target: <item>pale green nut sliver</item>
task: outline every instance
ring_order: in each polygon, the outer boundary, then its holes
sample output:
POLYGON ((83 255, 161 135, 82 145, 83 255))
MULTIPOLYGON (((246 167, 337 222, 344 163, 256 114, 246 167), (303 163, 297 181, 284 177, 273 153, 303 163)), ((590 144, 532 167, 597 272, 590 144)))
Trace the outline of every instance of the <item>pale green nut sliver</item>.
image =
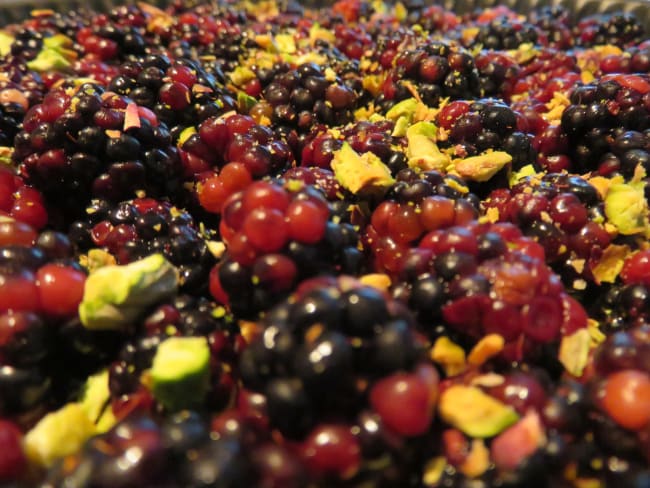
POLYGON ((85 283, 83 299, 79 307, 79 313, 82 324, 89 329, 98 330, 109 330, 122 329, 128 325, 150 306, 160 301, 175 295, 179 284, 179 275, 176 268, 160 254, 154 254, 138 261, 124 265, 114 265, 101 267, 89 275, 85 283))

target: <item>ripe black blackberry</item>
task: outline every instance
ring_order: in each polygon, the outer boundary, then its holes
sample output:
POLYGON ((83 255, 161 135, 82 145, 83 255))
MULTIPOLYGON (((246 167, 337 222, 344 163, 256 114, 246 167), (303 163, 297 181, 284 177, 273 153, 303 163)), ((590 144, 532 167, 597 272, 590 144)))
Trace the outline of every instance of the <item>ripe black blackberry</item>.
POLYGON ((241 354, 239 368, 245 387, 266 395, 270 425, 289 439, 301 439, 318 423, 333 416, 343 419, 355 418, 365 406, 364 393, 370 382, 399 371, 411 372, 421 358, 422 346, 414 331, 409 315, 398 308, 379 291, 348 278, 321 277, 304 283, 293 299, 278 304, 259 324, 259 335, 241 354))
POLYGON ((628 330, 638 325, 650 323, 650 289, 643 284, 622 284, 619 283, 605 287, 601 292, 599 305, 594 307, 593 315, 602 321, 602 329, 604 333, 611 334, 620 331, 628 330))
POLYGON ((29 29, 20 29, 16 34, 10 48, 11 55, 26 62, 34 59, 43 47, 43 34, 39 32, 29 29))
POLYGON ((216 57, 221 66, 224 71, 231 71, 237 68, 241 60, 244 59, 249 51, 258 46, 251 37, 242 33, 236 33, 231 30, 224 29, 216 34, 214 41, 204 49, 206 53, 216 57))
POLYGON ((11 146, 17 133, 20 131, 20 125, 25 114, 25 110, 22 105, 15 103, 4 103, 0 105, 0 146, 11 146))
POLYGON ((49 469, 44 484, 57 486, 73 482, 105 488, 112 487, 145 486, 200 486, 207 483, 217 483, 224 488, 255 485, 258 473, 254 468, 251 453, 247 453, 242 439, 232 433, 212 439, 208 420, 194 412, 182 412, 162 421, 150 412, 140 410, 119 422, 109 431, 93 437, 80 452, 66 457, 49 469), (124 464, 134 449, 141 453, 137 459, 124 464), (194 455, 188 456, 190 450, 194 455))
POLYGON ((594 316, 603 322, 604 332, 612 332, 631 329, 641 328, 650 322, 650 283, 646 277, 650 254, 646 249, 627 255, 617 281, 602 288, 599 308, 595 307, 594 316))
POLYGON ((112 40, 117 44, 118 51, 117 58, 123 60, 135 59, 144 55, 149 48, 150 50, 149 40, 144 36, 141 28, 129 25, 121 26, 117 24, 98 26, 93 29, 93 33, 99 37, 112 40))
POLYGON ((382 108, 387 109, 396 103, 400 101, 413 96, 412 90, 416 90, 424 103, 430 106, 437 106, 441 98, 449 97, 454 100, 464 98, 470 99, 479 96, 479 77, 474 58, 471 54, 460 46, 439 41, 433 41, 411 47, 396 54, 394 62, 394 68, 388 72, 388 76, 382 86, 382 93, 378 96, 376 101, 382 108))
POLYGON ((87 83, 81 85, 71 97, 62 90, 54 90, 44 102, 31 108, 23 122, 23 130, 16 136, 13 157, 23 175, 42 192, 48 201, 55 202, 67 219, 75 219, 92 196, 116 201, 131 198, 139 191, 144 191, 148 196, 182 194, 183 167, 177 148, 173 145, 168 128, 152 113, 131 105, 132 126, 125 126, 126 112, 130 100, 116 94, 101 98, 105 90, 99 85, 87 83))
POLYGON ((137 62, 130 64, 128 70, 123 68, 125 72, 113 78, 108 85, 108 89, 131 99, 137 104, 153 110, 159 119, 167 125, 176 139, 185 127, 196 125, 209 117, 223 114, 236 108, 235 96, 223 84, 217 77, 224 75, 215 68, 210 72, 199 63, 189 58, 181 57, 172 62, 167 56, 150 54, 144 57, 139 57, 137 62))
POLYGON ((481 52, 476 54, 476 63, 479 73, 480 92, 483 97, 494 97, 505 98, 505 95, 510 92, 512 86, 516 81, 523 68, 510 56, 506 53, 483 49, 481 52))
POLYGON ((506 151, 512 158, 511 166, 515 170, 529 164, 535 164, 536 157, 532 137, 528 134, 518 130, 519 119, 520 115, 499 99, 486 98, 473 101, 456 101, 443 108, 439 114, 437 120, 438 124, 444 128, 447 134, 447 139, 439 143, 442 147, 454 147, 461 148, 465 152, 461 156, 474 156, 487 150, 506 151))
POLYGON ((357 276, 364 271, 365 258, 358 248, 359 238, 356 228, 345 219, 338 218, 337 211, 346 212, 346 206, 339 206, 327 201, 322 191, 298 180, 253 183, 243 191, 232 194, 222 207, 221 236, 226 244, 226 251, 219 262, 213 269, 210 280, 210 291, 217 300, 227 305, 239 317, 255 320, 260 313, 288 295, 301 280, 322 274, 341 273, 357 276), (266 230, 274 233, 271 239, 266 230))
POLYGON ((650 96, 646 91, 649 81, 647 76, 640 74, 632 74, 624 78, 620 75, 609 75, 596 82, 576 87, 572 92, 570 97, 571 103, 562 114, 561 126, 569 141, 569 155, 572 161, 572 170, 578 172, 597 171, 605 176, 618 173, 630 178, 635 168, 639 164, 648 170, 650 163, 647 150, 645 132, 650 126, 650 96))
POLYGON ((574 45, 575 41, 571 31, 570 12, 563 6, 556 5, 554 6, 548 6, 536 9, 530 14, 530 20, 544 35, 548 42, 548 46, 557 49, 569 49, 574 45))
POLYGON ((288 129, 295 129, 302 133, 310 131, 315 124, 322 123, 330 126, 343 125, 353 119, 353 110, 357 108, 358 94, 346 84, 342 78, 328 79, 325 73, 326 68, 313 63, 305 63, 293 69, 276 74, 264 88, 262 93, 265 101, 270 105, 272 111, 270 118, 274 125, 288 129))
POLYGON ((127 264, 155 253, 161 253, 180 270, 180 289, 200 295, 207 293, 207 282, 209 271, 215 260, 208 248, 207 237, 200 234, 198 226, 187 211, 177 209, 167 202, 161 202, 150 199, 137 199, 113 204, 105 200, 94 200, 86 210, 87 215, 85 219, 72 223, 70 230, 70 234, 79 251, 83 253, 97 247, 105 250, 113 255, 119 264, 127 264))
POLYGON ((500 50, 511 50, 516 49, 523 44, 537 44, 546 45, 546 40, 542 33, 532 24, 527 22, 509 18, 504 16, 496 18, 486 25, 480 25, 476 36, 471 39, 467 46, 482 45, 485 49, 500 50))
POLYGON ((633 45, 643 40, 645 32, 642 24, 633 14, 619 12, 594 15, 584 19, 578 22, 574 29, 574 33, 578 45, 587 47, 611 44, 623 48, 633 45))

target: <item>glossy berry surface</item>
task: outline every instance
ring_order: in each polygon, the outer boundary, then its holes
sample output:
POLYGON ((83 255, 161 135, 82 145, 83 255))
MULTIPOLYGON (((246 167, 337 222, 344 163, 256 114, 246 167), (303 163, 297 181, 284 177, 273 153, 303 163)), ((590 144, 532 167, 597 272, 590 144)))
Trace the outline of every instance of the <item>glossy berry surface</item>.
POLYGON ((448 8, 420 1, 337 0, 326 5, 291 1, 245 2, 172 0, 160 3, 102 4, 79 10, 35 9, 0 31, 0 486, 289 488, 563 488, 648 486, 650 454, 650 46, 646 4, 508 6, 463 1, 448 8))

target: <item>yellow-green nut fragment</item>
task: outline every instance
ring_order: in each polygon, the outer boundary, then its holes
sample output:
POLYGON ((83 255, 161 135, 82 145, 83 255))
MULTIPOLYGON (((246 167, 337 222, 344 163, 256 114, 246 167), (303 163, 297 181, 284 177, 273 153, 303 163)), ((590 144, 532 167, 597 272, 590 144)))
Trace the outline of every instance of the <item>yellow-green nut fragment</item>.
POLYGON ((390 187, 395 182, 389 169, 375 154, 368 152, 361 155, 356 152, 348 143, 344 143, 340 150, 335 151, 331 165, 337 180, 344 188, 357 195, 357 193, 383 191, 390 187))
POLYGON ((511 407, 499 401, 493 397, 483 392, 480 388, 472 386, 454 385, 444 391, 440 398, 439 409, 441 417, 444 421, 468 435, 477 438, 488 438, 496 435, 517 421, 519 417, 516 411, 511 407))
POLYGON ((491 178, 505 166, 512 161, 512 156, 506 152, 502 151, 489 151, 479 155, 454 161, 454 169, 461 177, 478 182, 483 182, 487 181, 491 178))
POLYGON ((390 109, 386 113, 386 118, 390 120, 396 121, 401 118, 411 121, 417 109, 418 101, 414 98, 408 98, 396 104, 390 109))
POLYGON ((88 377, 84 386, 84 392, 81 401, 81 407, 94 425, 97 433, 102 433, 107 431, 115 425, 116 419, 110 405, 109 374, 108 368, 92 376, 88 377))
POLYGON ((6 32, 4 31, 0 31, 0 56, 4 56, 8 55, 11 51, 11 45, 14 41, 14 37, 6 32))
POLYGON ((210 370, 209 371, 210 352, 207 340, 203 337, 171 337, 160 344, 155 355, 151 369, 152 389, 153 396, 168 410, 175 411, 200 406, 209 388, 210 370))
POLYGON ((450 157, 446 154, 442 153, 435 142, 438 130, 434 123, 422 121, 414 124, 409 127, 406 132, 408 144, 406 151, 409 167, 424 171, 434 170, 441 171, 445 171, 450 162, 450 157))
POLYGON ((121 329, 127 326, 151 305, 176 294, 179 281, 178 270, 161 254, 155 254, 126 265, 114 265, 101 267, 89 275, 85 283, 83 299, 79 307, 79 314, 82 324, 90 329, 121 329))
POLYGON ((644 232, 648 226, 648 207, 644 192, 645 182, 635 182, 631 183, 613 183, 609 188, 605 197, 605 214, 610 223, 614 225, 621 234, 630 235, 644 232))
POLYGON ((46 48, 39 52, 36 58, 28 62, 27 65, 29 69, 40 72, 53 71, 64 71, 70 68, 73 64, 61 53, 57 49, 46 48))
POLYGON ((60 409, 46 415, 27 433, 24 439, 25 451, 29 460, 38 465, 47 467, 52 465, 56 460, 78 452, 86 441, 97 432, 93 424, 80 403, 69 403, 60 409))

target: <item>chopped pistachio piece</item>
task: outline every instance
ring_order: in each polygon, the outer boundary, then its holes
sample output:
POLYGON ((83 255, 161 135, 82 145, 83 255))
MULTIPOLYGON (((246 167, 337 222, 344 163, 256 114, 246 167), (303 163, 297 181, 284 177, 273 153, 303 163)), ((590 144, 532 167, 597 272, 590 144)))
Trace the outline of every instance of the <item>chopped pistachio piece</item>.
POLYGON ((512 156, 503 151, 488 151, 482 154, 454 161, 454 169, 460 176, 474 181, 481 182, 487 181, 491 178, 505 166, 512 161, 512 156))
POLYGON ((570 335, 563 338, 560 344, 559 353, 559 361, 569 373, 577 377, 581 376, 589 360, 589 353, 591 345, 591 334, 587 328, 582 328, 570 335))
POLYGON ((202 337, 172 337, 161 343, 154 358, 151 370, 152 390, 154 397, 166 408, 172 411, 195 407, 200 404, 209 388, 209 372, 210 350, 206 339, 202 337))
POLYGON ((401 118, 405 118, 409 122, 411 121, 416 110, 419 102, 414 98, 409 98, 396 104, 391 108, 390 108, 386 114, 386 118, 390 120, 396 121, 401 118))
POLYGON ((648 226, 648 205, 644 193, 645 182, 636 182, 626 183, 618 182, 610 185, 605 198, 605 213, 610 223, 614 225, 619 232, 624 235, 630 235, 640 233, 646 230, 648 226))
POLYGON ((39 52, 35 59, 32 60, 27 63, 28 68, 38 72, 55 71, 64 71, 71 67, 70 61, 62 54, 58 51, 59 50, 46 48, 39 52))
POLYGON ((424 121, 413 124, 409 127, 406 133, 408 144, 406 152, 409 167, 425 171, 434 170, 445 171, 451 161, 447 154, 441 152, 435 142, 437 134, 437 128, 433 123, 424 121))
POLYGON ((344 143, 341 149, 335 152, 331 165, 334 171, 337 181, 346 189, 355 194, 362 192, 370 191, 385 190, 395 182, 389 170, 375 154, 368 152, 361 155, 355 152, 348 143, 344 143))
POLYGON ((513 408, 503 403, 474 386, 454 385, 445 390, 440 397, 439 410, 443 420, 471 437, 484 438, 495 436, 518 420, 519 416, 513 408))
POLYGON ((69 403, 60 409, 46 415, 27 433, 24 439, 25 451, 28 459, 40 466, 49 467, 57 460, 71 454, 78 452, 86 441, 96 432, 93 424, 87 415, 81 403, 69 403))
POLYGON ((82 324, 90 329, 122 329, 135 319, 152 304, 175 294, 179 281, 179 275, 175 267, 160 254, 155 254, 140 260, 123 266, 104 266, 89 275, 85 284, 83 299, 79 307, 79 314, 82 324))
POLYGON ((110 406, 109 375, 108 368, 98 373, 91 376, 86 380, 84 395, 81 401, 81 405, 87 416, 95 426, 96 433, 102 433, 108 431, 116 423, 116 419, 110 406))
POLYGON ((14 41, 14 37, 3 31, 0 31, 0 56, 4 56, 10 53, 11 45, 14 41))

